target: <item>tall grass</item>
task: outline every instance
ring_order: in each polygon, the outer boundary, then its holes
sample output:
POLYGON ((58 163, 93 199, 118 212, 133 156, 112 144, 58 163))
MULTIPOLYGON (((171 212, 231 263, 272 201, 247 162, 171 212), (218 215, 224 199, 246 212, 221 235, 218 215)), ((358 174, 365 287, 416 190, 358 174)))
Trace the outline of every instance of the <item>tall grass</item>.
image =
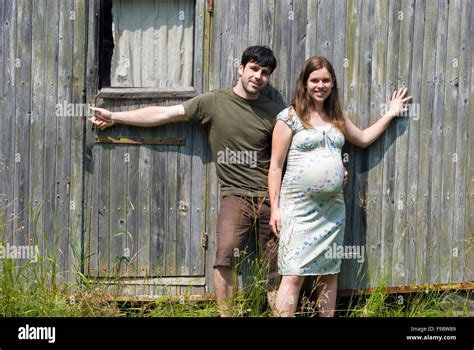
POLYGON ((14 259, 4 259, 0 276, 0 317, 45 317, 66 316, 70 317, 81 316, 119 316, 120 312, 117 306, 111 302, 112 298, 99 288, 93 288, 83 285, 72 294, 72 283, 62 282, 58 283, 54 274, 42 273, 46 271, 56 263, 53 259, 40 260, 36 263, 31 262, 21 265, 14 259), (44 264, 39 272, 38 266, 39 262, 44 264))
POLYGON ((351 297, 348 308, 345 313, 344 317, 438 317, 469 316, 470 293, 464 294, 460 292, 433 290, 426 289, 425 291, 400 294, 390 293, 385 289, 387 278, 382 278, 376 286, 372 289, 371 293, 364 293, 351 297))
MULTIPOLYGON (((15 259, 2 259, 2 272, 0 276, 0 317, 44 317, 67 316, 73 317, 90 316, 139 316, 162 317, 218 317, 218 309, 215 301, 193 302, 185 295, 174 299, 164 296, 151 303, 134 309, 133 304, 123 309, 114 301, 114 297, 106 292, 107 285, 98 287, 78 272, 77 277, 85 281, 79 285, 63 281, 58 283, 55 274, 45 271, 58 271, 57 267, 52 268, 56 263, 55 258, 48 257, 44 259, 40 258, 36 263, 30 262, 20 265, 15 259)), ((385 291, 383 285, 379 283, 370 294, 363 294, 352 297, 345 313, 338 313, 343 317, 424 317, 469 316, 468 297, 460 304, 459 299, 450 300, 452 293, 433 291, 395 295, 385 291)), ((238 317, 270 317, 271 312, 267 305, 264 273, 257 272, 233 301, 231 316, 238 317)), ((301 317, 313 317, 317 315, 317 303, 306 298, 302 298, 298 314, 301 317)))
MULTIPOLYGON (((62 316, 77 317, 90 316, 94 317, 107 316, 117 317, 126 316, 169 317, 214 317, 219 315, 217 304, 213 301, 192 302, 187 294, 173 298, 165 296, 159 297, 156 301, 146 304, 131 303, 120 305, 114 301, 114 296, 106 291, 112 286, 120 294, 120 289, 125 283, 122 277, 102 279, 96 281, 78 271, 73 272, 73 280, 67 281, 60 277, 61 269, 56 257, 56 249, 50 249, 52 253, 38 254, 36 262, 17 259, 0 259, 0 317, 49 317, 62 316)), ((361 294, 351 297, 347 309, 336 314, 343 317, 422 317, 469 316, 472 311, 472 302, 469 294, 462 295, 450 292, 430 291, 397 295, 386 292, 387 279, 381 278, 370 294, 361 294)), ((268 268, 257 258, 250 255, 240 262, 246 264, 247 274, 241 291, 235 290, 235 297, 232 301, 230 316, 239 317, 271 317, 271 310, 267 303, 267 293, 265 289, 268 268)), ((317 302, 308 297, 301 297, 297 317, 317 317, 317 302)), ((4 225, 0 219, 0 244, 5 245, 10 241, 5 235, 4 225)), ((58 239, 56 234, 53 244, 45 241, 45 245, 49 247, 57 245, 58 239)), ((35 231, 47 238, 45 232, 35 231)), ((236 273, 234 286, 238 286, 236 273)), ((73 250, 73 254, 81 253, 73 250)))
POLYGON ((219 315, 217 304, 215 302, 203 301, 190 301, 184 296, 180 296, 178 300, 163 296, 152 303, 146 312, 141 314, 141 316, 162 317, 215 317, 219 315))
MULTIPOLYGON (((268 271, 268 266, 261 261, 259 257, 254 258, 253 260, 251 256, 247 256, 248 261, 244 260, 241 263, 247 262, 247 276, 242 283, 242 291, 235 290, 235 297, 233 302, 233 306, 230 314, 235 317, 259 317, 272 316, 271 308, 268 304, 266 287, 268 271)), ((236 290, 239 284, 237 275, 235 272, 234 283, 234 287, 236 290)))
MULTIPOLYGON (((41 207, 34 215, 34 224, 33 231, 35 235, 33 241, 36 245, 36 254, 35 259, 20 259, 16 257, 7 258, 3 255, 0 260, 0 317, 42 317, 67 316, 71 317, 78 316, 117 316, 121 315, 119 308, 112 302, 112 298, 102 288, 95 288, 79 271, 75 272, 76 281, 70 282, 62 280, 59 275, 61 269, 56 257, 56 248, 45 254, 41 254, 38 248, 38 235, 41 234, 45 245, 49 247, 58 247, 59 234, 55 233, 53 243, 49 242, 46 234, 42 228, 38 228, 38 221, 41 211, 41 207)), ((0 245, 5 247, 11 238, 7 237, 5 228, 7 222, 4 217, 0 217, 0 245)))

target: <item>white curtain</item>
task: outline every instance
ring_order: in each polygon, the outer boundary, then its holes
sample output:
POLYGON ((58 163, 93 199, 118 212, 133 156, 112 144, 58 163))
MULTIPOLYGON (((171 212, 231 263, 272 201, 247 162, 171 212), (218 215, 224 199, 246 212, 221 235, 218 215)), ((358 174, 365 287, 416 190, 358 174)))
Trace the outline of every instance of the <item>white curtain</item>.
POLYGON ((179 87, 192 86, 193 47, 194 9, 194 1, 190 0, 114 0, 112 9, 113 19, 112 29, 114 38, 114 48, 111 67, 111 87, 179 87))

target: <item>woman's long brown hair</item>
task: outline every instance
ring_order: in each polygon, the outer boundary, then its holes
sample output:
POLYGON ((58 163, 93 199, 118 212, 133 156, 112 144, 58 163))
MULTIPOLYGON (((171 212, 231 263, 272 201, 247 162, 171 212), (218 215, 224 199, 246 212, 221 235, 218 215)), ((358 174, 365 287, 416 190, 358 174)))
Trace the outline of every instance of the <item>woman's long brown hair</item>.
POLYGON ((303 125, 307 128, 313 128, 309 121, 310 115, 310 111, 314 110, 314 102, 306 88, 306 84, 309 76, 313 71, 326 68, 330 74, 333 80, 333 86, 330 94, 324 102, 323 109, 332 124, 342 132, 344 133, 345 129, 345 126, 343 114, 339 99, 337 82, 334 69, 331 63, 325 58, 321 56, 315 56, 308 59, 305 63, 298 79, 294 96, 291 102, 291 104, 303 125))

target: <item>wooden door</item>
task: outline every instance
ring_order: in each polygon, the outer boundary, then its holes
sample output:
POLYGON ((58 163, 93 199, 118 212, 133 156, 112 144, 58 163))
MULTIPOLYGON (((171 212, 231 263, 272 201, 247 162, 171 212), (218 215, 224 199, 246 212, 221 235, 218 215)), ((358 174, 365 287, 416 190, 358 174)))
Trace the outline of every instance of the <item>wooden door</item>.
MULTIPOLYGON (((206 220, 206 201, 210 160, 206 128, 192 123, 177 123, 153 128, 145 128, 117 125, 100 132, 88 127, 87 135, 86 198, 84 206, 86 220, 84 240, 85 274, 90 278, 108 282, 120 277, 120 294, 148 295, 165 294, 203 294, 206 289, 206 251, 207 243, 206 220)), ((204 1, 195 1, 194 6, 194 22, 193 71, 192 86, 176 87, 110 87, 102 88, 89 96, 93 104, 114 111, 123 111, 154 105, 174 105, 179 104, 203 91, 204 29, 204 1)))

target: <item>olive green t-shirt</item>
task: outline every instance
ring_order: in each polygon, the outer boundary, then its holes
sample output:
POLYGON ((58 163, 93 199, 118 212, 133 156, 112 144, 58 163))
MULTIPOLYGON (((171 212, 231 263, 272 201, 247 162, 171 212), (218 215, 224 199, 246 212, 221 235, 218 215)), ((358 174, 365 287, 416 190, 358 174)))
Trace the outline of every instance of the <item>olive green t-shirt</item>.
POLYGON ((231 90, 219 90, 202 94, 183 103, 186 117, 203 124, 209 124, 209 139, 219 181, 222 195, 266 196, 268 192, 267 178, 271 152, 271 136, 276 116, 282 108, 264 96, 260 96, 257 100, 247 100, 237 95, 231 90))

